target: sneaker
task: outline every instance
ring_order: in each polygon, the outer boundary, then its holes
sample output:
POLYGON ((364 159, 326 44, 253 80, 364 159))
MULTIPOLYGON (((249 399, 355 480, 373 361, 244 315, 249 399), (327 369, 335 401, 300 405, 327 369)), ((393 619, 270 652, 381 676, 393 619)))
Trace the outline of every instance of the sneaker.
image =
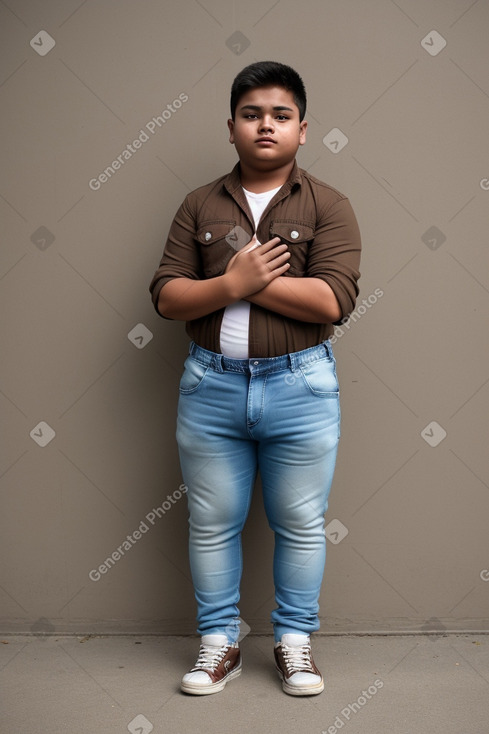
POLYGON ((277 670, 282 681, 283 690, 288 694, 297 696, 314 695, 321 693, 324 689, 324 682, 321 674, 313 661, 309 636, 302 634, 284 634, 279 642, 275 644, 274 653, 277 670))
POLYGON ((196 695, 204 695, 216 693, 222 690, 228 681, 240 675, 242 666, 239 646, 237 642, 233 644, 229 643, 227 636, 222 634, 208 634, 202 636, 199 655, 195 665, 189 672, 184 675, 181 684, 181 691, 196 695))

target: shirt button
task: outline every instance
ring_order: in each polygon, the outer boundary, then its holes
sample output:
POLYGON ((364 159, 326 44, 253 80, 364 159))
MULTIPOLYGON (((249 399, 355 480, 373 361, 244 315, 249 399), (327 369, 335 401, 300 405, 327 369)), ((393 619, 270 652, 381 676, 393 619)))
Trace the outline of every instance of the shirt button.
POLYGON ((295 230, 293 230, 290 235, 292 239, 297 239, 299 236, 299 232, 295 230))
POLYGON ((206 232, 205 235, 205 240, 208 241, 212 238, 212 233, 210 232, 206 232))

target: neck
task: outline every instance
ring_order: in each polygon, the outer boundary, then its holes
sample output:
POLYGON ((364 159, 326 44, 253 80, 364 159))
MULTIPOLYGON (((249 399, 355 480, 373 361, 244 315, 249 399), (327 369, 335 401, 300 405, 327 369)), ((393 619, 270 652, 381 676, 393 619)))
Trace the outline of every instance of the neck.
POLYGON ((269 171, 265 170, 257 170, 247 165, 240 162, 240 171, 241 185, 246 189, 254 193, 262 193, 281 186, 287 181, 294 166, 294 161, 283 166, 269 171))

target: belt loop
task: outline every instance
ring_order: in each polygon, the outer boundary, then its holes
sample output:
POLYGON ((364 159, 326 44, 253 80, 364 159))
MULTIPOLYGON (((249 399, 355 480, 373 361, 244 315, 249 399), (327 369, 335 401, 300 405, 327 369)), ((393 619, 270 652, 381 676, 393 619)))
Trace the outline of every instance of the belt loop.
POLYGON ((211 365, 212 368, 219 373, 221 373, 224 371, 223 368, 222 359, 223 355, 219 354, 215 354, 215 355, 212 360, 211 365))
POLYGON ((324 346, 331 361, 333 359, 333 355, 332 346, 328 338, 324 343, 324 346))

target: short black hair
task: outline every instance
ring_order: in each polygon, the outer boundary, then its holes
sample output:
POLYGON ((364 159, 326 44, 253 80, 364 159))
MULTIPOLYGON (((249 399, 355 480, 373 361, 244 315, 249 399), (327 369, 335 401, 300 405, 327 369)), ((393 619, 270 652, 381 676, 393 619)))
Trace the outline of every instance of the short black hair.
POLYGON ((289 66, 275 61, 262 61, 248 65, 236 76, 232 84, 230 105, 232 119, 235 119, 236 108, 240 98, 249 91, 253 89, 268 86, 278 86, 292 92, 295 103, 299 109, 300 121, 304 119, 306 108, 306 92, 304 84, 299 74, 289 66))

